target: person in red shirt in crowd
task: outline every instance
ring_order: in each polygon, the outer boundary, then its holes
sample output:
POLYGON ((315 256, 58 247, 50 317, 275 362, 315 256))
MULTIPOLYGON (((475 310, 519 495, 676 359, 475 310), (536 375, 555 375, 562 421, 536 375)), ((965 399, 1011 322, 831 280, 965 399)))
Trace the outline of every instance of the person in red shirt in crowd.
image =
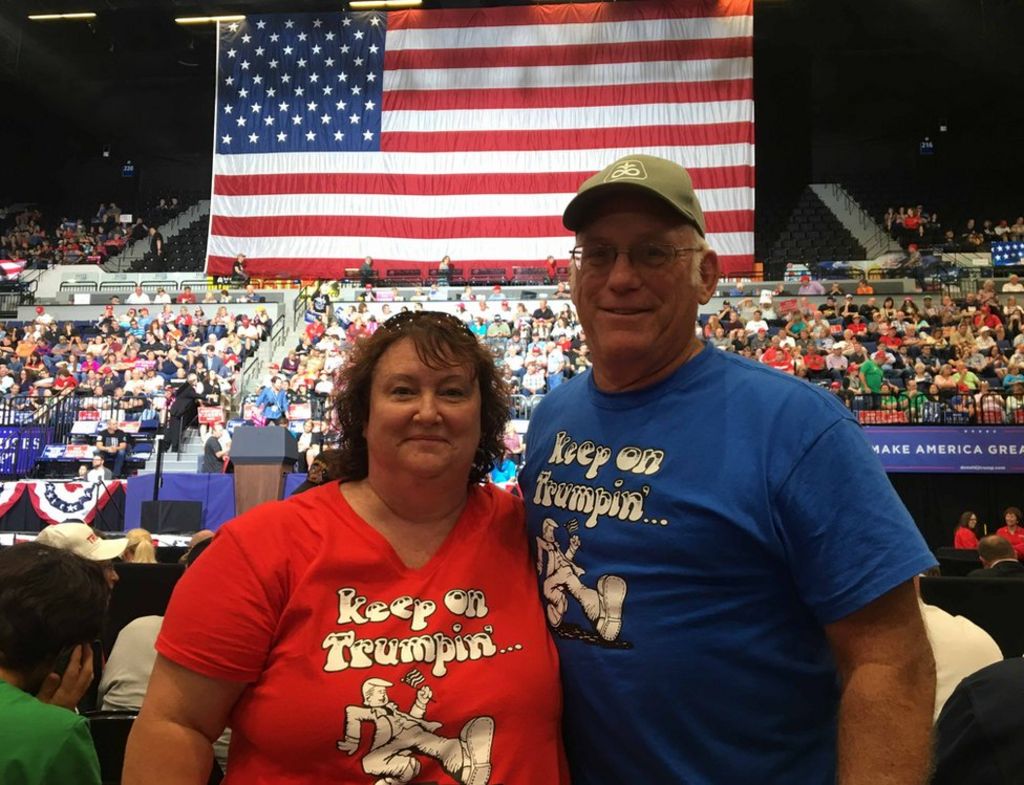
POLYGON ((794 374, 794 366, 793 359, 789 351, 782 345, 779 336, 773 336, 770 345, 761 356, 760 361, 776 369, 790 374, 794 374))
POLYGON ((810 350, 803 358, 803 363, 807 371, 808 377, 812 379, 826 378, 829 375, 825 368, 825 357, 820 353, 814 350, 810 350))
POLYGON ((1002 322, 998 315, 992 312, 990 306, 984 304, 975 314, 973 320, 975 329, 979 329, 983 327, 987 327, 995 331, 1002 326, 1002 322))
POLYGON ((957 549, 971 549, 976 550, 978 546, 978 538, 975 531, 977 527, 978 521, 977 515, 971 511, 965 511, 960 515, 954 535, 954 543, 953 547, 957 549))
POLYGON ((308 323, 305 329, 305 333, 311 343, 315 345, 323 335, 325 333, 326 329, 321 317, 317 316, 314 320, 308 323))
POLYGON ((198 301, 190 286, 185 286, 177 298, 177 302, 180 304, 194 304, 198 301))
POLYGON ((57 392, 73 391, 77 386, 77 382, 67 369, 66 365, 62 365, 59 370, 52 384, 52 389, 57 392))
POLYGON ((867 324, 862 321, 862 318, 858 312, 852 316, 850 324, 846 327, 856 336, 859 335, 863 335, 867 333, 867 324))
POLYGON ((894 329, 887 325, 881 326, 881 334, 878 340, 878 344, 892 349, 896 350, 901 346, 903 342, 894 329))
POLYGON ((997 534, 1005 539, 1012 544, 1019 559, 1024 558, 1024 531, 1020 527, 1022 516, 1021 510, 1016 507, 1008 507, 1004 512, 1004 519, 1005 525, 997 530, 997 534))

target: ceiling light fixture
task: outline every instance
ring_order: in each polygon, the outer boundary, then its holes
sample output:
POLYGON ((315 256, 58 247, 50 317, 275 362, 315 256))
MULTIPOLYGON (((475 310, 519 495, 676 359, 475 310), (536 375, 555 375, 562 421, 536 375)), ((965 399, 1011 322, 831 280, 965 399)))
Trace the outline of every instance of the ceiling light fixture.
POLYGON ((422 5, 422 0, 353 0, 349 4, 350 9, 355 10, 388 9, 394 9, 418 7, 422 5))
POLYGON ((32 14, 28 15, 28 19, 32 21, 80 20, 94 19, 97 15, 93 12, 76 12, 73 13, 32 14))
POLYGON ((244 21, 246 17, 243 15, 220 15, 218 16, 186 17, 179 17, 174 20, 176 23, 184 25, 199 24, 205 24, 221 22, 239 22, 244 21))

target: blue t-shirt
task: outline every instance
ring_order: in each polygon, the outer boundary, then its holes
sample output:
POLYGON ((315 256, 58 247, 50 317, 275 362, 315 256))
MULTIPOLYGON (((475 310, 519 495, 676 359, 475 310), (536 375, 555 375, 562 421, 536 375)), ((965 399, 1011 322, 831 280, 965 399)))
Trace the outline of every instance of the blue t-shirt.
POLYGON ((936 563, 852 416, 831 395, 805 382, 730 354, 706 348, 666 380, 636 393, 602 394, 588 372, 549 392, 530 420, 527 459, 520 478, 548 618, 560 650, 565 696, 566 741, 575 785, 746 783, 834 784, 839 683, 823 627, 846 616, 936 563))

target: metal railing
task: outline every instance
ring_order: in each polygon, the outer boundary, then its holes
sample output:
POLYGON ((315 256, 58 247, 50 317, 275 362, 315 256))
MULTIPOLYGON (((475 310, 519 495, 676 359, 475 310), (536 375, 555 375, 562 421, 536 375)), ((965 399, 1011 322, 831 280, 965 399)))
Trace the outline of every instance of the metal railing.
POLYGON ((846 403, 862 425, 945 425, 1024 426, 1024 395, 1017 396, 1001 391, 983 392, 956 392, 944 395, 921 395, 911 398, 902 392, 892 392, 846 396, 846 403))
POLYGON ((292 331, 297 330, 304 319, 306 311, 308 310, 310 297, 310 285, 304 285, 299 290, 292 304, 292 331))

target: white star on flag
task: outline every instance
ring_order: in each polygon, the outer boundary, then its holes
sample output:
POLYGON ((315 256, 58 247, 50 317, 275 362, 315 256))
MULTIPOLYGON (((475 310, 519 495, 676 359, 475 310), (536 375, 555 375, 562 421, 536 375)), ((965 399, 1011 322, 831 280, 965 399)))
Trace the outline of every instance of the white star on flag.
POLYGON ((306 135, 306 139, 310 141, 314 141, 316 137, 315 133, 313 131, 309 131, 306 135))
POLYGON ((254 133, 253 133, 248 137, 250 142, 254 144, 257 143, 258 139, 258 135, 254 133))
POLYGON ((230 135, 226 135, 222 137, 222 143, 225 144, 230 144, 232 140, 232 138, 230 135))
POLYGON ((286 141, 287 137, 287 134, 283 132, 279 132, 277 135, 277 141, 282 142, 286 141))
POLYGON ((372 131, 366 130, 368 131, 364 131, 363 136, 364 140, 368 141, 372 140, 374 135, 372 131))

